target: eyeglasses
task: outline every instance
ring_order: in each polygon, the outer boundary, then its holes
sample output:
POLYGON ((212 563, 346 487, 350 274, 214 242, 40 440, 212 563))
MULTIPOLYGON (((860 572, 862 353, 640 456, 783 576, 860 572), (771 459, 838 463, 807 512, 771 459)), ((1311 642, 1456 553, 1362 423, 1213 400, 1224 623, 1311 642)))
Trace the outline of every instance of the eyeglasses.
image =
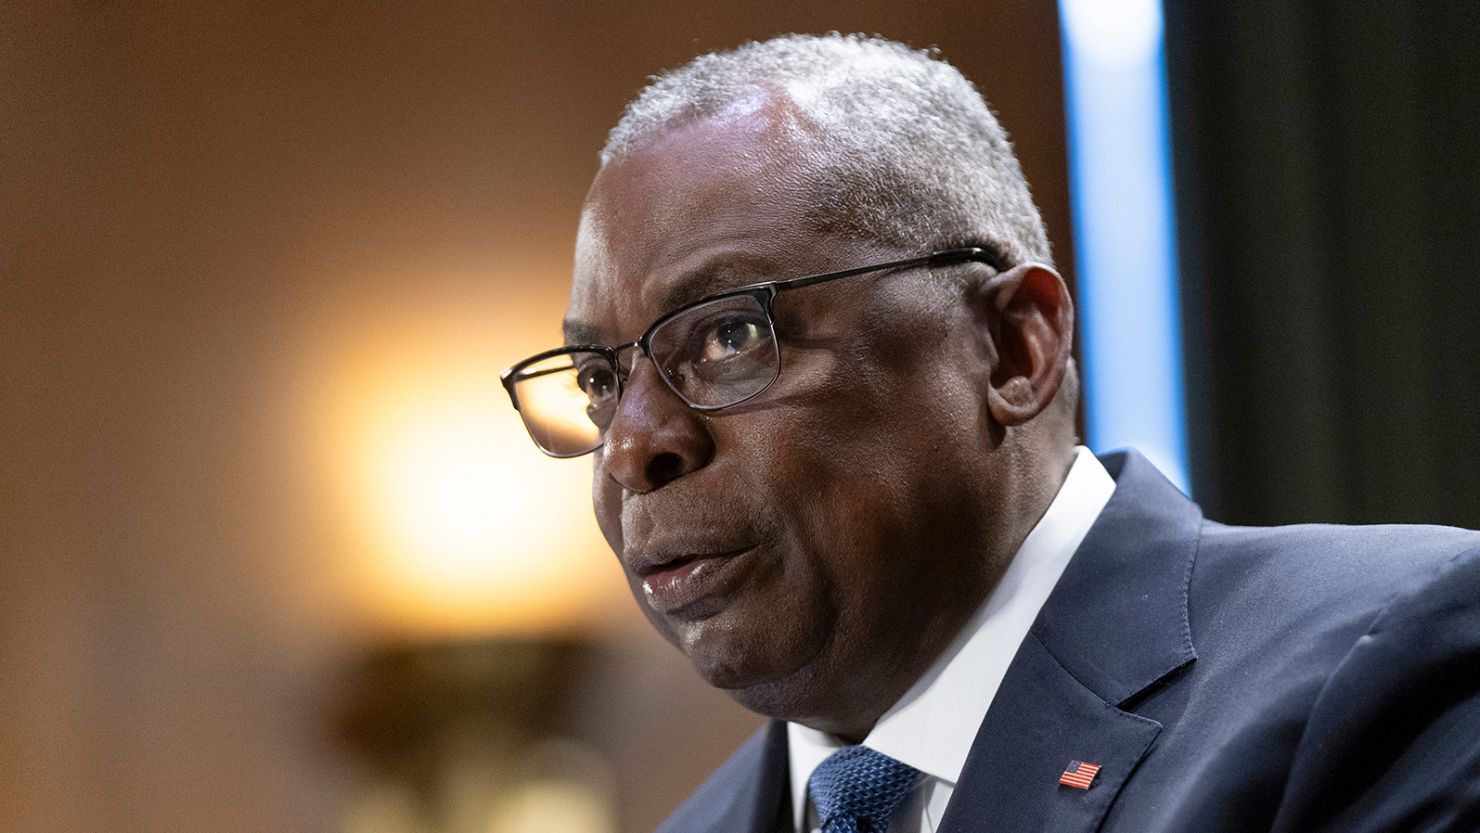
POLYGON ((776 381, 782 369, 772 305, 778 293, 863 274, 974 261, 1005 271, 1007 266, 996 252, 985 248, 961 248, 934 252, 924 256, 786 280, 752 284, 709 296, 661 316, 635 341, 617 346, 573 345, 545 351, 522 361, 501 373, 502 382, 535 444, 547 455, 559 458, 577 457, 601 448, 620 399, 626 374, 620 371, 619 354, 637 347, 652 361, 663 383, 692 409, 707 412, 733 406, 761 394, 776 381))

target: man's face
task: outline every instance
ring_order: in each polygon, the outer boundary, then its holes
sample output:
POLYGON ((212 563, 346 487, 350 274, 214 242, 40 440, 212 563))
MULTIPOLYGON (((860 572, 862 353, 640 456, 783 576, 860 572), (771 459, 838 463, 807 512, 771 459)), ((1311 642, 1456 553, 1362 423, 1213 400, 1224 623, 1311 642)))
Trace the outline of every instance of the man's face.
MULTIPOLYGON (((600 527, 622 563, 638 604, 661 633, 685 652, 704 677, 756 711, 840 732, 863 729, 901 693, 959 628, 1001 570, 980 542, 991 539, 993 505, 988 417, 977 388, 985 374, 967 336, 971 316, 954 310, 943 316, 920 297, 928 269, 852 278, 780 294, 775 305, 782 369, 778 381, 759 397, 720 411, 701 413, 686 407, 659 379, 650 360, 637 358, 604 447, 594 457, 593 500, 600 527)), ((919 253, 820 233, 809 222, 809 186, 816 150, 783 101, 673 129, 605 168, 591 187, 579 237, 567 332, 569 342, 624 343, 638 338, 654 319, 677 306, 723 288, 887 261, 919 253)))

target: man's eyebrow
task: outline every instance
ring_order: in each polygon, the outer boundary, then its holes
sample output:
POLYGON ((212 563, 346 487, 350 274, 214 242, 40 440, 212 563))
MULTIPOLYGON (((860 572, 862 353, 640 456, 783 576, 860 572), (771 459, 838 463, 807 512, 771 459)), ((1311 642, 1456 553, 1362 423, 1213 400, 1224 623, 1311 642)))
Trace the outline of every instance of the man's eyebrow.
POLYGON ((588 344, 603 344, 600 328, 587 322, 576 320, 566 320, 562 322, 565 345, 588 344))
POLYGON ((710 259, 677 279, 662 290, 657 306, 664 314, 701 299, 724 291, 779 278, 773 261, 760 257, 729 254, 710 259))
MULTIPOLYGON (((755 256, 727 254, 712 258, 679 277, 659 292, 655 306, 659 312, 653 319, 706 297, 743 286, 778 279, 775 265, 771 260, 755 256)), ((561 324, 566 344, 606 344, 608 337, 600 327, 582 320, 568 319, 561 324)))

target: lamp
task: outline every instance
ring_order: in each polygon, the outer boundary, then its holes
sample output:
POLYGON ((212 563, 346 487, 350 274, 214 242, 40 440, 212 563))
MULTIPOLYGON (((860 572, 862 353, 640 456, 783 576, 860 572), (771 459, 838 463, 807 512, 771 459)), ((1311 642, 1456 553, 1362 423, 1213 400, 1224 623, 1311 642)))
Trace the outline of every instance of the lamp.
POLYGON ((374 650, 352 674, 336 726, 341 739, 371 765, 374 784, 349 822, 350 833, 541 833, 566 830, 593 833, 612 829, 611 794, 605 762, 579 742, 562 737, 566 697, 581 676, 586 648, 580 641, 509 637, 388 646, 374 650))
POLYGON ((348 671, 334 721, 337 736, 369 766, 371 784, 349 819, 350 833, 508 833, 611 830, 613 815, 606 763, 570 735, 566 704, 591 648, 584 635, 609 592, 619 586, 589 511, 579 497, 587 491, 588 463, 548 461, 528 442, 516 414, 504 402, 496 373, 502 357, 520 354, 529 344, 488 343, 486 318, 446 308, 420 320, 404 314, 394 327, 379 319, 334 347, 323 415, 325 444, 333 448, 334 490, 352 556, 345 580, 374 639, 348 671))

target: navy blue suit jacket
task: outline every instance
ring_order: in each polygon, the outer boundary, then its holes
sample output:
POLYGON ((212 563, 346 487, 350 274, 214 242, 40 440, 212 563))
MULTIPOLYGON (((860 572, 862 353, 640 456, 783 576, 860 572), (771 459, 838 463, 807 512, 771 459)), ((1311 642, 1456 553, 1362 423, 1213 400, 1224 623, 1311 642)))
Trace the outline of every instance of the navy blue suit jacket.
MULTIPOLYGON (((1410 526, 1238 528, 1206 521, 1198 509, 1134 451, 1102 459, 1118 486, 1023 641, 983 722, 942 822, 941 833, 1044 831, 1355 833, 1480 830, 1480 534, 1451 528, 1410 526), (1059 785, 1058 777, 1073 760, 1098 763, 1102 770, 1088 791, 1059 785)), ((773 721, 749 740, 659 828, 664 833, 770 833, 790 829, 785 727, 773 721)))

